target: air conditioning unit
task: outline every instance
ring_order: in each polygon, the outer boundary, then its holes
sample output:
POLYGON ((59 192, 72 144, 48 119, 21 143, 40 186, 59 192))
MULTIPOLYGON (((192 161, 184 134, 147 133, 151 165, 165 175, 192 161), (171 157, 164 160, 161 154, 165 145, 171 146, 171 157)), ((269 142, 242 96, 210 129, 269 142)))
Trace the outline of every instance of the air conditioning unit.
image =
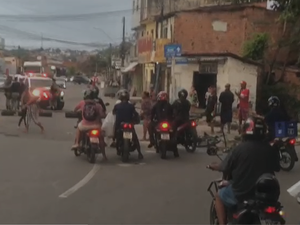
POLYGON ((274 10, 274 7, 275 9, 277 5, 279 5, 277 1, 273 0, 268 0, 267 3, 267 10, 274 10))

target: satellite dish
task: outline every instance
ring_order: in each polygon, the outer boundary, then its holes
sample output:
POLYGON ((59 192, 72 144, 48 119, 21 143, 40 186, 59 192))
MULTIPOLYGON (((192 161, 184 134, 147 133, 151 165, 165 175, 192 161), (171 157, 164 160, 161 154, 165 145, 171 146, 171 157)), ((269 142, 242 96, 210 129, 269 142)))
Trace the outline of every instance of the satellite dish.
POLYGON ((42 60, 42 57, 41 56, 37 56, 37 60, 42 60))
POLYGON ((51 70, 56 70, 56 67, 55 66, 51 66, 51 70))

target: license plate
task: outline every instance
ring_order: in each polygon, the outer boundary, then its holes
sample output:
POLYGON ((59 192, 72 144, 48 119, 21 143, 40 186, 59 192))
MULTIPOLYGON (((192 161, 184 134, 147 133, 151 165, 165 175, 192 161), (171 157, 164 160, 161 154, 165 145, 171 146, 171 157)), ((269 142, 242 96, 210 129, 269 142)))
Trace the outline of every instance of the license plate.
POLYGON ((126 139, 132 139, 132 132, 124 132, 123 134, 123 138, 126 139))
POLYGON ((161 139, 164 140, 170 140, 170 135, 168 134, 161 134, 161 139))
POLYGON ((95 143, 99 144, 99 139, 94 137, 90 137, 90 141, 91 143, 95 143))

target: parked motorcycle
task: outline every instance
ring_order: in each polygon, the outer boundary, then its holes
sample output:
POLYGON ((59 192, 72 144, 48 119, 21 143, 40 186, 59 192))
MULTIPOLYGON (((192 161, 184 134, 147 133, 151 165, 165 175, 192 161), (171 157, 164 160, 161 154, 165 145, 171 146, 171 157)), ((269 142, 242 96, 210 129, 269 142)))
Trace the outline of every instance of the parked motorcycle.
MULTIPOLYGON (((283 217, 282 206, 278 199, 274 199, 273 201, 267 201, 257 196, 254 196, 253 199, 248 200, 238 204, 234 207, 230 209, 226 208, 227 220, 227 224, 285 224, 285 221, 283 217)), ((215 197, 220 188, 222 188, 228 185, 228 181, 232 175, 223 173, 222 179, 215 180, 210 183, 208 190, 212 197, 212 202, 210 208, 210 224, 215 225, 219 224, 215 207, 215 197)), ((222 159, 218 154, 217 149, 212 148, 207 150, 208 155, 213 156, 218 156, 222 161, 222 159)), ((208 170, 211 167, 207 166, 208 170)), ((267 189, 271 187, 266 187, 267 189)), ((226 151, 228 152, 228 148, 226 151)))
MULTIPOLYGON (((137 146, 133 138, 134 126, 134 124, 128 123, 122 123, 121 125, 121 129, 116 132, 118 132, 117 137, 118 137, 117 148, 118 155, 121 155, 122 161, 123 162, 125 163, 129 161, 130 152, 134 152, 137 148, 137 146)), ((139 158, 140 160, 142 156, 139 156, 139 158)))
POLYGON ((178 151, 176 148, 175 143, 173 139, 174 138, 173 135, 174 135, 173 130, 170 124, 171 123, 165 122, 160 123, 156 126, 154 136, 155 141, 155 145, 156 153, 160 153, 161 160, 162 159, 166 159, 167 151, 173 151, 175 157, 178 157, 178 151))
POLYGON ((198 144, 198 140, 197 129, 196 131, 197 123, 196 124, 195 120, 192 119, 187 122, 183 124, 177 128, 177 143, 183 145, 185 148, 187 152, 191 153, 195 152, 196 149, 198 144))
POLYGON ((288 138, 285 140, 281 139, 277 140, 274 141, 273 147, 277 148, 279 150, 280 158, 280 166, 283 171, 287 171, 288 172, 292 170, 294 168, 295 162, 298 162, 298 158, 297 154, 295 150, 295 146, 296 140, 293 138, 288 138))

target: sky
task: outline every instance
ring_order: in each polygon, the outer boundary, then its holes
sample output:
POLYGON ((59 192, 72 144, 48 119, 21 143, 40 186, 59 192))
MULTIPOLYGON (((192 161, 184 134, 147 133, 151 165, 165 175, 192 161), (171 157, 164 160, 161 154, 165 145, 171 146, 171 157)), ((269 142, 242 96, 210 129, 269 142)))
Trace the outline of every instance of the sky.
POLYGON ((26 48, 34 48, 43 46, 44 48, 53 47, 77 49, 83 50, 84 49, 88 50, 95 49, 84 46, 77 45, 73 45, 45 40, 49 38, 80 43, 101 43, 106 44, 113 43, 115 44, 121 42, 122 34, 122 17, 125 16, 126 20, 126 35, 131 35, 131 16, 132 0, 1 0, 0 15, 0 37, 5 39, 6 48, 11 48, 19 46, 26 48), (81 14, 86 14, 82 16, 77 16, 81 14))

